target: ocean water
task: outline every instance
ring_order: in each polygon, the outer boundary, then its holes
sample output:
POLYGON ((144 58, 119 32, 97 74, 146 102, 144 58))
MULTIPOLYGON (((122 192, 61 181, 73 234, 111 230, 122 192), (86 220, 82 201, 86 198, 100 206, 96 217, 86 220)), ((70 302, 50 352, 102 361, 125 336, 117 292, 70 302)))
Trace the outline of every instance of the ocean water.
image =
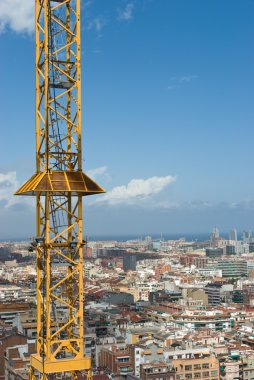
MULTIPOLYGON (((194 241, 201 242, 206 241, 210 239, 211 232, 206 232, 208 233, 171 233, 173 234, 167 233, 163 234, 153 233, 149 233, 141 235, 130 234, 122 235, 91 235, 87 236, 88 241, 112 240, 121 242, 129 240, 144 240, 146 236, 151 236, 153 240, 177 240, 183 238, 187 241, 194 241)), ((228 233, 221 233, 220 236, 224 238, 228 238, 228 233)))
MULTIPOLYGON (((151 236, 153 240, 178 240, 183 238, 187 241, 194 241, 201 242, 208 241, 210 238, 211 232, 207 232, 205 233, 163 233, 165 234, 158 233, 136 234, 122 234, 116 235, 118 234, 102 235, 96 234, 92 235, 84 236, 89 241, 108 241, 110 240, 122 242, 130 240, 144 240, 146 236, 151 236)), ((14 237, 10 239, 11 238, 3 239, 5 238, 0 239, 0 242, 18 242, 31 241, 31 238, 23 237, 25 238, 18 238, 14 237)), ((228 239, 228 233, 219 233, 222 238, 228 239)))

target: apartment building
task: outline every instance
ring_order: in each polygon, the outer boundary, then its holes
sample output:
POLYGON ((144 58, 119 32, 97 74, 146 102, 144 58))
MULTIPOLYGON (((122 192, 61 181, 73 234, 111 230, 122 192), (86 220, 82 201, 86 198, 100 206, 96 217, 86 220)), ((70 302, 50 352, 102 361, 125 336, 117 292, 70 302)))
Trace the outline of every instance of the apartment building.
POLYGON ((252 380, 254 377, 254 354, 253 352, 241 354, 240 352, 232 352, 231 355, 221 360, 220 367, 220 372, 221 380, 233 380, 237 379, 246 380, 252 380))
POLYGON ((115 375, 120 376, 125 376, 129 373, 133 373, 133 364, 131 360, 129 348, 119 348, 115 346, 111 346, 113 347, 106 348, 102 348, 99 355, 99 366, 104 367, 106 367, 109 371, 115 375))
POLYGON ((219 363, 218 359, 212 356, 207 357, 183 359, 173 359, 171 363, 172 369, 175 373, 175 379, 178 380, 192 379, 209 380, 219 380, 219 363))
POLYGON ((143 380, 175 380, 175 374, 171 371, 170 370, 169 365, 163 362, 158 362, 156 361, 154 362, 142 364, 140 366, 140 378, 143 380))
POLYGON ((234 319, 230 315, 221 313, 222 314, 215 314, 211 315, 207 313, 205 314, 200 314, 196 313, 195 315, 182 314, 173 316, 174 321, 177 326, 183 326, 190 329, 197 330, 204 328, 208 328, 215 331, 219 331, 227 329, 230 330, 234 327, 234 319))
POLYGON ((247 270, 247 261, 243 260, 240 260, 232 259, 230 260, 219 260, 217 266, 217 268, 222 270, 222 276, 228 278, 235 278, 240 277, 247 276, 248 271, 247 270))

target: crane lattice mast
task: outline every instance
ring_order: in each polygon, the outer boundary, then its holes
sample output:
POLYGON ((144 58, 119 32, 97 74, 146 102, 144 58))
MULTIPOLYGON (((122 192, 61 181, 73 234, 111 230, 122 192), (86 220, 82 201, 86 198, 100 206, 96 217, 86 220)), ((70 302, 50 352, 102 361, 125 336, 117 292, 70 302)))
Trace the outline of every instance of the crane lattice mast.
POLYGON ((36 249, 37 283, 37 353, 31 356, 31 366, 30 379, 77 379, 80 371, 87 374, 87 379, 91 378, 91 358, 84 356, 83 260, 82 213, 82 196, 103 193, 103 189, 82 172, 81 119, 81 87, 80 0, 35 0, 36 50, 36 173, 17 191, 16 195, 32 195, 36 197, 36 237, 34 241, 36 249), (61 275, 58 274, 61 266, 61 275))

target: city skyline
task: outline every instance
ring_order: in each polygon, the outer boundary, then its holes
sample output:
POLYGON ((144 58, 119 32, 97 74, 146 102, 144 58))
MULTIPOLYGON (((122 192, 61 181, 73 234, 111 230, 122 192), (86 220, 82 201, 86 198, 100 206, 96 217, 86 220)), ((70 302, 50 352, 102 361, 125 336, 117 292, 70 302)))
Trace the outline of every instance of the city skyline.
MULTIPOLYGON (((210 243, 206 241, 172 240, 155 241, 148 235, 143 241, 89 241, 84 252, 83 276, 85 280, 84 293, 85 316, 84 321, 84 340, 85 356, 91 359, 91 366, 94 380, 108 380, 113 378, 117 380, 153 380, 161 375, 165 380, 194 379, 206 380, 233 379, 247 380, 253 377, 254 369, 253 321, 254 309, 254 259, 253 255, 254 241, 246 230, 244 234, 245 241, 221 239, 218 227, 213 227, 210 243)), ((0 311, 1 333, 0 378, 6 379, 11 377, 15 380, 26 379, 29 369, 29 357, 35 350, 36 322, 36 264, 34 246, 26 242, 0 242, 0 311)), ((66 267, 63 262, 54 260, 51 269, 62 284, 66 276, 66 267)), ((67 314, 66 306, 56 300, 52 305, 60 323, 67 314)), ((61 377, 67 379, 66 373, 61 377)), ((57 294, 61 294, 60 288, 57 294)))
MULTIPOLYGON (((215 1, 211 4, 191 1, 108 1, 106 6, 101 0, 83 2, 83 44, 85 52, 83 59, 84 169, 107 190, 107 194, 92 200, 84 206, 85 234, 110 234, 162 232, 208 232, 216 224, 223 232, 235 228, 239 230, 253 229, 252 215, 254 210, 253 179, 248 173, 248 165, 251 161, 253 111, 252 107, 253 85, 253 53, 251 49, 254 31, 252 14, 254 6, 253 1, 215 1)), ((0 95, 2 107, 0 122, 2 137, 0 144, 0 215, 1 225, 0 238, 10 238, 10 232, 17 237, 31 236, 34 232, 34 201, 26 198, 16 198, 12 195, 33 170, 35 161, 34 146, 34 44, 32 2, 15 0, 17 12, 13 12, 13 0, 0 5, 0 44, 7 57, 0 62, 1 71, 4 73, 0 95)))

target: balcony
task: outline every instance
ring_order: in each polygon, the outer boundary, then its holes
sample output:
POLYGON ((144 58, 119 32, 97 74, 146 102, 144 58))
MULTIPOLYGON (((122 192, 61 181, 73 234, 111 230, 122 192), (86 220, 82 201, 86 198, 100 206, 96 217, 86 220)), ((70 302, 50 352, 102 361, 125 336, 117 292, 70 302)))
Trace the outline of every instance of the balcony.
POLYGON ((119 372, 121 376, 126 376, 124 375, 132 374, 134 373, 134 369, 130 366, 123 366, 125 367, 120 367, 120 371, 119 372))

